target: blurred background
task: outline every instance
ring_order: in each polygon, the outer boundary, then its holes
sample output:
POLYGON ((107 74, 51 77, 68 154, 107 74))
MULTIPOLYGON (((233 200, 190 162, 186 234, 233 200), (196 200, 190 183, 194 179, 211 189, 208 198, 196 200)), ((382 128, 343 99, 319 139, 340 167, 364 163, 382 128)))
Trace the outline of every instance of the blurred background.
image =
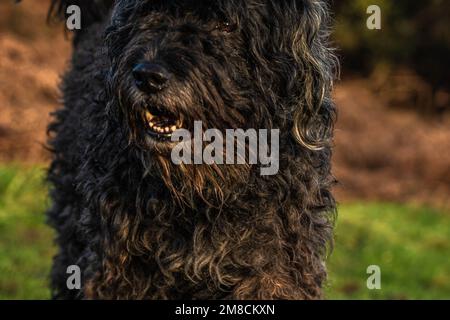
MULTIPOLYGON (((330 276, 326 291, 329 299, 450 299, 450 71, 450 2, 443 0, 416 1, 402 0, 335 0, 332 4, 335 28, 334 40, 342 64, 341 79, 337 82, 335 97, 339 110, 335 143, 334 172, 339 181, 335 191, 339 204, 335 249, 328 261, 330 276), (374 3, 382 9, 382 30, 368 30, 366 8, 374 3), (368 265, 378 265, 381 269, 381 290, 369 290, 366 285, 368 265)), ((48 274, 54 249, 52 242, 53 233, 45 224, 44 210, 49 205, 44 177, 49 156, 45 148, 46 128, 51 112, 60 105, 59 78, 67 67, 70 54, 70 34, 64 33, 62 25, 47 26, 45 22, 48 0, 33 1, 25 0, 19 5, 3 0, 0 4, 0 146, 0 299, 49 299, 48 274)))

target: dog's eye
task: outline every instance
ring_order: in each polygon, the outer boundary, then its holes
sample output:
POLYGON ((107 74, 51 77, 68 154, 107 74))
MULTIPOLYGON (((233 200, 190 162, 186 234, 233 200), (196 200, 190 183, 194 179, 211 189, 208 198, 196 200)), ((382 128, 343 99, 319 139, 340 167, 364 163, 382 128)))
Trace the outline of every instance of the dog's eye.
POLYGON ((220 22, 215 26, 215 30, 217 30, 221 32, 227 33, 231 33, 235 31, 237 29, 237 25, 233 23, 227 22, 220 22))

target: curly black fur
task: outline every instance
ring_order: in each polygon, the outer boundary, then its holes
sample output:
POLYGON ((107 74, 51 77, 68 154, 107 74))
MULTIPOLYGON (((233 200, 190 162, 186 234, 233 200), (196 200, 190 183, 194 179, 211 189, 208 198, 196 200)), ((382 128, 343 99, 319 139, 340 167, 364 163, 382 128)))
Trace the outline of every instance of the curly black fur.
POLYGON ((49 129, 54 157, 49 173, 53 205, 48 213, 49 220, 58 233, 59 252, 54 261, 52 276, 54 298, 123 299, 313 299, 322 297, 321 288, 326 277, 324 262, 332 237, 335 205, 330 189, 334 181, 330 171, 331 143, 335 112, 330 96, 336 63, 328 44, 328 15, 325 1, 315 0, 202 0, 147 0, 87 1, 54 0, 51 13, 64 14, 66 4, 75 3, 81 6, 86 23, 77 36, 71 67, 63 81, 64 107, 57 112, 49 129), (260 176, 256 165, 173 165, 169 158, 170 144, 148 139, 143 113, 148 104, 162 105, 189 125, 194 120, 201 120, 208 128, 280 128, 280 172, 274 176, 260 176), (131 73, 133 66, 141 60, 158 62, 173 74, 169 86, 159 94, 146 94, 137 89, 131 73), (71 291, 66 288, 67 266, 77 264, 83 271, 82 291, 71 291))

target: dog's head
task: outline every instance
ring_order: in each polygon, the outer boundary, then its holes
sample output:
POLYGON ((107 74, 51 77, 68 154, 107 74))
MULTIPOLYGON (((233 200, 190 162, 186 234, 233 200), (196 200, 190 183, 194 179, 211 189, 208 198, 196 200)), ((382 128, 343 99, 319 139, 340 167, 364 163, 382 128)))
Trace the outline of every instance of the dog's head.
POLYGON ((299 148, 308 152, 317 152, 329 146, 333 130, 334 110, 330 95, 336 65, 334 55, 328 44, 328 18, 326 1, 322 0, 111 0, 53 0, 52 12, 63 14, 70 3, 78 4, 82 12, 84 34, 89 34, 89 28, 97 22, 110 24, 105 30, 104 39, 109 57, 110 69, 108 75, 108 110, 114 120, 113 127, 117 131, 117 122, 126 132, 130 144, 148 171, 162 176, 174 192, 182 193, 186 185, 195 186, 196 192, 202 194, 205 183, 213 183, 213 192, 220 191, 224 177, 230 181, 243 181, 250 171, 245 167, 228 166, 225 173, 222 166, 179 166, 174 169, 168 156, 175 145, 171 140, 172 132, 182 128, 192 131, 195 121, 201 121, 204 129, 217 129, 221 131, 228 129, 279 129, 284 152, 298 153, 299 148), (157 170, 150 170, 146 164, 158 166, 157 170))
POLYGON ((116 0, 114 6, 110 26, 106 32, 106 40, 112 65, 110 74, 111 98, 123 115, 128 126, 131 139, 141 147, 171 148, 170 139, 172 132, 180 128, 192 130, 194 121, 202 121, 204 128, 228 129, 239 128, 279 128, 283 137, 295 140, 305 147, 312 149, 320 148, 329 143, 332 128, 333 110, 329 97, 334 73, 335 60, 327 44, 327 14, 325 2, 317 0, 195 0, 172 1, 166 0, 116 0))

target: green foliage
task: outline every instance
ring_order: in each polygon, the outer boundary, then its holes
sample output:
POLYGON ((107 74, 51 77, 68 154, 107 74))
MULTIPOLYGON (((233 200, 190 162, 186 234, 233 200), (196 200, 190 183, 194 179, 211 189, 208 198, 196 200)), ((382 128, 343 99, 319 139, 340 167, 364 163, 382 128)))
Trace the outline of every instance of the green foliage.
MULTIPOLYGON (((330 277, 327 289, 327 297, 331 299, 385 299, 418 298, 422 299, 437 298, 450 298, 450 260, 448 256, 450 249, 450 214, 426 208, 402 205, 374 203, 340 205, 336 233, 335 249, 329 260, 330 277), (366 287, 366 267, 373 264, 381 266, 381 290, 370 291, 366 287)), ((53 232, 45 225, 43 213, 48 204, 46 188, 43 182, 44 170, 36 167, 28 168, 16 166, 0 166, 0 299, 47 299, 50 295, 48 287, 48 274, 55 249, 52 243, 53 232)))

